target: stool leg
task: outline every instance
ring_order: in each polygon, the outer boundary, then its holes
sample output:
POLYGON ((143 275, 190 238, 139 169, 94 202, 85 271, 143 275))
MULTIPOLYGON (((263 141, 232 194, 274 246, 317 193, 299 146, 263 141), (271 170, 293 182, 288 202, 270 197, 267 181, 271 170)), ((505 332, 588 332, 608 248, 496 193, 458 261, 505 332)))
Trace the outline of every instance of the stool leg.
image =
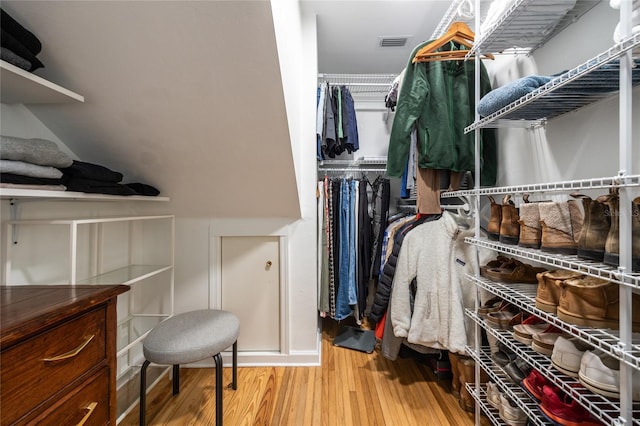
POLYGON ((216 426, 222 426, 223 422, 223 391, 222 387, 223 381, 223 361, 221 356, 219 353, 213 356, 216 366, 216 426))
POLYGON ((233 373, 232 376, 232 388, 233 390, 237 390, 237 341, 233 343, 232 354, 233 358, 232 363, 233 363, 232 368, 233 373))
POLYGON ((173 365, 173 396, 177 395, 180 391, 180 380, 179 365, 175 364, 177 365, 173 365))
POLYGON ((142 366, 140 374, 140 391, 139 414, 140 426, 146 426, 146 418, 145 414, 146 408, 146 370, 151 361, 145 360, 142 366))

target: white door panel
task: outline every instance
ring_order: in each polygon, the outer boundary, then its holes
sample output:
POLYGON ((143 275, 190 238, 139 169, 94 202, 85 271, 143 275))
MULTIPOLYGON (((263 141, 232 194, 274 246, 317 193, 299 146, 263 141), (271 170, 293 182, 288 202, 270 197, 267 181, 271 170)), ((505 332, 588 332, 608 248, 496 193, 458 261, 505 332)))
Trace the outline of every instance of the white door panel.
POLYGON ((280 280, 279 237, 221 237, 221 307, 236 314, 240 320, 240 333, 237 348, 241 351, 280 351, 280 280))

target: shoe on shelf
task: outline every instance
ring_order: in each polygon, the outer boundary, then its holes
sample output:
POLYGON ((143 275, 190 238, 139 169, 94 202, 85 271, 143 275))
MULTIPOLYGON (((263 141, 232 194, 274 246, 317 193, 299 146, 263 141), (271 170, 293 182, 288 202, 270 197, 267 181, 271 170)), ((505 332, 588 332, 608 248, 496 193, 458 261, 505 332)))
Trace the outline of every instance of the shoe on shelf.
POLYGON ((599 199, 591 199, 589 196, 577 193, 572 193, 571 196, 582 201, 584 214, 584 223, 578 241, 577 254, 579 257, 601 262, 603 261, 605 252, 605 244, 611 225, 611 217, 608 206, 599 199))
POLYGON ((560 336, 557 339, 553 348, 551 356, 552 365, 561 372, 569 376, 577 378, 581 363, 582 356, 590 347, 585 344, 575 337, 570 337, 560 336))
POLYGON ((510 330, 512 329, 514 325, 521 323, 524 315, 522 311, 515 312, 506 309, 494 312, 490 312, 485 320, 488 325, 495 329, 510 330))
MULTIPOLYGON (((620 380, 619 361, 607 354, 586 350, 582 357, 578 375, 580 383, 593 392, 611 398, 619 398, 620 394, 620 380)), ((632 376, 632 399, 635 401, 640 401, 640 374, 638 370, 634 370, 632 376)))
POLYGON ((488 238, 493 241, 498 241, 500 236, 500 226, 502 218, 502 206, 496 203, 494 198, 489 194, 488 198, 490 202, 490 213, 491 211, 490 219, 488 223, 487 230, 488 238))
POLYGON ((506 366, 509 363, 513 361, 517 358, 517 354, 511 350, 505 345, 499 341, 498 346, 498 351, 492 353, 491 357, 495 363, 502 367, 506 366))
POLYGON ((513 382, 519 385, 527 376, 532 369, 522 358, 518 358, 513 361, 509 363, 504 366, 504 370, 513 382))
POLYGON ((493 297, 488 300, 481 306, 478 309, 478 316, 486 319, 488 313, 493 312, 500 310, 501 305, 509 303, 498 297, 493 297))
POLYGON ((486 394, 487 402, 493 407, 498 410, 500 410, 501 401, 500 400, 501 394, 499 391, 497 384, 489 381, 487 384, 487 389, 486 394))
POLYGON ((499 412, 499 416, 507 425, 512 426, 525 426, 527 422, 528 418, 522 409, 519 408, 512 400, 508 398, 503 394, 501 394, 500 397, 501 402, 499 412))
MULTIPOLYGON (((589 276, 564 280, 562 284, 562 290, 557 311, 558 318, 566 322, 576 325, 617 330, 619 326, 619 285, 605 280, 589 276)), ((632 293, 632 328, 634 332, 640 331, 640 294, 632 293)))
POLYGON ((565 426, 605 426, 590 415, 589 411, 568 395, 561 391, 559 388, 550 386, 543 386, 543 396, 539 408, 545 417, 553 423, 565 426))
POLYGON ((549 356, 551 355, 556 341, 563 333, 560 329, 552 325, 548 325, 548 326, 543 332, 532 334, 532 342, 531 346, 533 350, 539 353, 549 356))
POLYGON ((548 202, 539 204, 540 218, 540 222, 542 230, 541 239, 541 250, 547 252, 562 254, 577 254, 577 239, 582 220, 581 213, 574 200, 570 202, 548 202))
POLYGON ((523 379, 522 384, 524 390, 536 400, 541 401, 543 397, 543 386, 553 386, 538 370, 532 369, 527 376, 523 379))
POLYGON ((572 271, 561 269, 536 274, 538 285, 535 300, 535 305, 538 309, 555 314, 557 311, 561 290, 562 282, 567 279, 582 277, 582 274, 572 271))
POLYGON ((519 215, 520 219, 518 222, 520 226, 520 234, 518 244, 520 247, 540 249, 542 231, 540 223, 540 214, 538 206, 539 202, 529 202, 527 193, 523 197, 524 203, 519 206, 519 215))
POLYGON ((518 209, 516 208, 514 203, 511 199, 511 195, 506 194, 503 199, 503 200, 499 233, 499 241, 504 244, 508 244, 513 245, 518 244, 520 230, 518 209))
POLYGON ((512 337, 516 340, 528 346, 530 346, 532 342, 532 335, 538 333, 545 331, 548 326, 548 324, 538 317, 532 315, 527 318, 523 320, 521 324, 517 324, 513 326, 513 330, 512 337))

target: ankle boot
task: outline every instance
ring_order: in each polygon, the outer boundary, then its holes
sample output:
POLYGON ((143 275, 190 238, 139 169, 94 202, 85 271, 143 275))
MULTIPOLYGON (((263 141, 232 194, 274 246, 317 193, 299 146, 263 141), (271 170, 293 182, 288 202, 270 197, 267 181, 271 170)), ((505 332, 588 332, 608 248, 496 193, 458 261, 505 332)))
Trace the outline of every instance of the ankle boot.
POLYGON ((501 207, 502 211, 501 213, 502 217, 500 225, 500 232, 499 239, 501 243, 514 245, 518 243, 520 230, 518 210, 512 200, 510 195, 505 195, 503 199, 503 203, 501 207))
POLYGON ((496 203, 493 197, 489 195, 488 198, 490 202, 491 214, 489 222, 487 228, 488 238, 494 241, 498 241, 500 236, 500 226, 502 218, 502 206, 496 203))
POLYGON ((611 194, 600 196, 597 200, 607 205, 610 217, 610 226, 605 243, 603 262, 607 264, 616 267, 619 265, 619 196, 616 190, 609 193, 611 194))
POLYGON ((474 381, 475 373, 475 362, 470 358, 460 357, 459 362, 460 390, 460 396, 459 403, 462 409, 468 412, 475 412, 475 401, 472 396, 468 391, 466 387, 466 383, 471 383, 471 386, 474 386, 475 380, 474 381))
POLYGON ((459 355, 455 353, 449 352, 449 359, 451 367, 452 377, 452 393, 456 398, 460 398, 460 375, 459 371, 460 367, 459 363, 460 357, 459 355))
POLYGON ((604 260, 605 244, 611 225, 611 220, 608 206, 598 200, 594 200, 585 195, 574 193, 571 196, 582 200, 584 215, 584 221, 577 245, 577 255, 580 257, 601 262, 604 260))
POLYGON ((530 203, 528 200, 528 195, 523 196, 524 203, 520 205, 519 216, 520 220, 518 222, 520 226, 518 246, 528 248, 539 248, 541 243, 541 234, 540 217, 538 203, 530 203))
POLYGON ((566 254, 577 254, 577 245, 574 238, 571 216, 568 203, 564 202, 548 202, 539 204, 540 218, 540 222, 542 230, 541 241, 541 250, 548 252, 566 254))
POLYGON ((576 200, 568 200, 567 203, 571 222, 573 237, 576 247, 580 238, 582 231, 584 220, 584 215, 580 206, 580 203, 576 200))

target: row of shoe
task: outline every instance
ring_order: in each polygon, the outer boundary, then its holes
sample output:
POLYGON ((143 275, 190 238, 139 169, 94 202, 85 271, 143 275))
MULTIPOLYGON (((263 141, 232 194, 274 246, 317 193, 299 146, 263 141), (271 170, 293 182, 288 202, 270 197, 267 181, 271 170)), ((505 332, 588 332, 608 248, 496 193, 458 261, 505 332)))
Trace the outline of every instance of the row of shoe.
POLYGON ((529 395, 539 402, 539 409, 544 417, 548 419, 553 424, 565 426, 600 426, 604 424, 594 418, 587 409, 583 407, 580 403, 549 381, 541 374, 537 370, 533 369, 522 382, 522 386, 529 395))
MULTIPOLYGON (((449 359, 451 367, 452 377, 452 394, 458 399, 460 407, 467 412, 475 412, 475 401, 473 397, 468 391, 466 387, 467 382, 471 387, 475 386, 475 361, 468 356, 458 354, 449 351, 449 359)), ((481 368, 480 382, 484 383, 488 381, 488 375, 481 368)))
POLYGON ((518 407, 516 403, 505 395, 505 394, 500 392, 497 384, 491 382, 487 382, 486 398, 488 403, 497 410, 498 410, 499 416, 508 426, 523 426, 527 424, 528 418, 524 411, 518 407))
MULTIPOLYGON (((603 352, 587 345, 575 337, 560 336, 555 343, 551 356, 552 365, 560 371, 579 380, 581 384, 593 392, 609 398, 620 398, 620 372, 618 360, 603 352)), ((640 371, 634 370, 632 377, 632 399, 640 402, 640 371)))
MULTIPOLYGON (((535 300, 535 306, 542 311, 556 314, 558 318, 570 324, 581 326, 588 326, 598 328, 618 329, 620 309, 619 296, 619 285, 610 281, 584 275, 574 271, 562 270, 553 270, 537 274, 538 285, 535 300)), ((632 293, 632 330, 640 333, 640 294, 632 293)))
MULTIPOLYGON (((613 189, 609 194, 600 196, 595 199, 580 193, 570 194, 575 199, 564 202, 546 201, 530 202, 527 193, 523 197, 523 203, 516 207, 509 194, 504 196, 502 204, 498 204, 492 196, 488 196, 490 203, 491 214, 487 229, 488 239, 527 248, 538 248, 545 252, 564 254, 576 254, 581 258, 601 262, 613 266, 619 266, 619 220, 620 214, 618 193, 613 189)), ((636 272, 640 271, 640 196, 633 200, 631 207, 632 237, 632 270, 636 272)))

